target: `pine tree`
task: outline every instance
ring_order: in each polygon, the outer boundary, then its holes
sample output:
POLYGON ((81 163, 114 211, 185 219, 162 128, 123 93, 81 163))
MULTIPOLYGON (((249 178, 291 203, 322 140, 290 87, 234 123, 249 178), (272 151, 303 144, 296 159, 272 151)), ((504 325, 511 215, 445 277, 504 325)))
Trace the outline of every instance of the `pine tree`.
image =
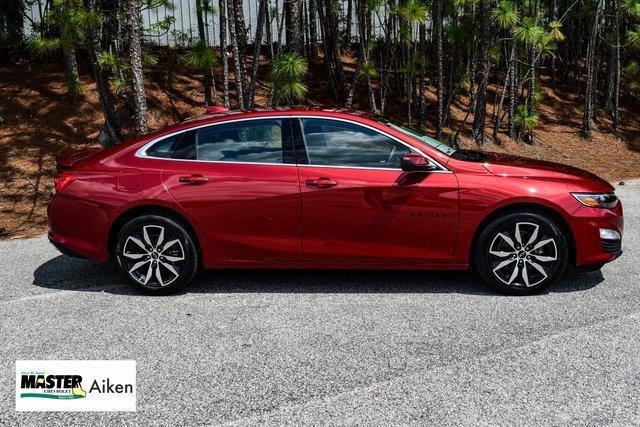
POLYGON ((142 49, 140 33, 140 23, 141 19, 140 14, 140 5, 138 0, 126 0, 125 6, 127 15, 126 24, 128 34, 129 50, 133 92, 133 100, 135 111, 135 131, 136 135, 142 135, 147 133, 147 112, 146 93, 144 85, 144 80, 142 64, 142 49))

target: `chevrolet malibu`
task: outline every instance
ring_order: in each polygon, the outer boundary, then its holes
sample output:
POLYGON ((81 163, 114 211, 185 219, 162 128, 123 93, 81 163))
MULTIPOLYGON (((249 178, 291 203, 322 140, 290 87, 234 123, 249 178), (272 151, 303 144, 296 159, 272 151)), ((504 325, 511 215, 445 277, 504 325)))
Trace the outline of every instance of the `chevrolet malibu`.
POLYGON ((611 185, 591 173, 568 166, 507 155, 453 149, 417 131, 371 115, 330 110, 291 109, 235 112, 212 108, 209 114, 107 149, 69 150, 58 156, 54 196, 48 208, 49 240, 65 254, 117 264, 135 287, 152 294, 173 292, 189 283, 200 269, 244 268, 465 270, 472 267, 487 285, 507 294, 529 294, 541 291, 558 279, 568 263, 584 269, 597 269, 621 254, 623 211, 611 185))

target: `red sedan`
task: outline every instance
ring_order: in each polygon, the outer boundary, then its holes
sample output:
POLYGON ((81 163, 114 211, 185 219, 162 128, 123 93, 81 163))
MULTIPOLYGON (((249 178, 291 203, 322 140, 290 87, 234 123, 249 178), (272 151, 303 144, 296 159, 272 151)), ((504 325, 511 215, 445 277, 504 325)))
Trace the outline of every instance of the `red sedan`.
POLYGON ((623 211, 611 185, 589 172, 558 164, 506 155, 456 150, 417 131, 374 116, 336 111, 287 109, 244 112, 217 112, 105 149, 67 151, 59 156, 55 181, 56 193, 49 206, 50 241, 64 253, 117 264, 137 288, 149 293, 167 293, 189 283, 200 268, 431 269, 462 270, 473 267, 487 284, 505 293, 528 294, 544 289, 560 277, 567 263, 594 270, 621 255, 623 211))

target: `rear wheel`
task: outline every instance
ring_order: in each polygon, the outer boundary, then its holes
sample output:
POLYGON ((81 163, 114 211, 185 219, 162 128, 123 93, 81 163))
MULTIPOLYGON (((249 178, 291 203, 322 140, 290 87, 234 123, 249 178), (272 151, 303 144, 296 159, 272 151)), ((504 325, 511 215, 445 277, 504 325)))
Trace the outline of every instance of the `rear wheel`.
POLYGON ((196 273, 198 265, 198 255, 192 238, 188 231, 180 224, 172 219, 156 215, 145 215, 132 220, 125 225, 118 235, 116 251, 116 256, 120 267, 134 286, 145 293, 154 294, 166 294, 174 292, 190 282, 196 273))
POLYGON ((555 222, 543 215, 531 212, 507 214, 495 220, 487 226, 479 236, 474 255, 476 268, 483 280, 490 286, 504 293, 522 295, 537 293, 548 287, 558 279, 566 267, 568 250, 566 238, 555 222))

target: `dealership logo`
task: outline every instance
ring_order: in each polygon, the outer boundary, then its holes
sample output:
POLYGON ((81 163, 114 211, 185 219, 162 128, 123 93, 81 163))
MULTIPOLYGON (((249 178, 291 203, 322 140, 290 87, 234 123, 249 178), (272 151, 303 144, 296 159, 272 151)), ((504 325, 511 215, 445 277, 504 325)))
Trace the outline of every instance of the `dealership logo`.
POLYGON ((65 399, 69 399, 86 398, 86 392, 81 388, 82 377, 79 375, 60 375, 40 373, 33 374, 23 373, 21 377, 21 390, 34 390, 19 394, 21 398, 25 398, 29 397, 36 398, 65 399))
POLYGON ((16 361, 16 410, 23 411, 90 411, 94 410, 105 411, 115 410, 122 411, 135 411, 136 399, 135 380, 136 370, 135 361, 105 360, 101 361, 61 360, 56 361, 43 360, 39 361, 16 361))

